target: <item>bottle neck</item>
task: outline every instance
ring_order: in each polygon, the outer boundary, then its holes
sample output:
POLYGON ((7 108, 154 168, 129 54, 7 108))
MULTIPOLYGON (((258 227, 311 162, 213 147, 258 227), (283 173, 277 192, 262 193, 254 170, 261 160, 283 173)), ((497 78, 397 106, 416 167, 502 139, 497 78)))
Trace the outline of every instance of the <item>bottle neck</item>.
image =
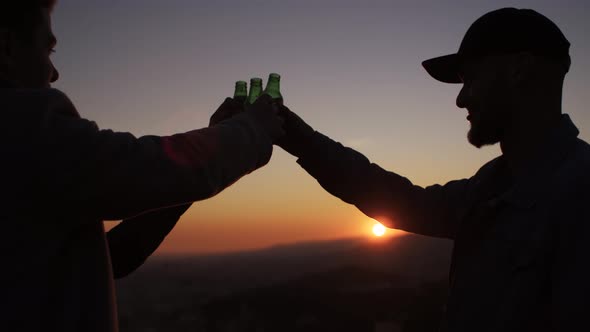
POLYGON ((280 92, 280 75, 276 73, 270 73, 266 88, 264 92, 269 95, 274 99, 282 99, 282 96, 280 92))
POLYGON ((280 84, 278 80, 276 81, 272 80, 274 81, 269 81, 264 92, 265 93, 269 95, 274 99, 278 99, 283 97, 282 96, 280 92, 280 84))
POLYGON ((246 82, 242 81, 237 81, 236 84, 234 94, 234 99, 238 101, 244 103, 247 97, 247 87, 246 82))
POLYGON ((257 98, 261 95, 262 91, 262 87, 261 84, 255 84, 250 86, 250 91, 247 102, 250 104, 253 104, 257 98))

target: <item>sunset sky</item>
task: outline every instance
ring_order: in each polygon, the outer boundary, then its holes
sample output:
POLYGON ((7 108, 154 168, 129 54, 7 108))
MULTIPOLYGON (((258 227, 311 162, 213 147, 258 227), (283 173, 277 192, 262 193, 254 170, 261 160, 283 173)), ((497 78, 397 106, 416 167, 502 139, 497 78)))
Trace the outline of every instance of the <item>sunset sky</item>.
MULTIPOLYGON (((360 151, 384 168, 398 173, 423 186, 471 176, 481 165, 499 154, 498 146, 477 150, 466 142, 468 126, 465 111, 457 108, 454 101, 461 85, 447 85, 431 79, 421 66, 421 61, 431 57, 456 52, 463 35, 473 21, 488 11, 503 7, 533 8, 552 19, 562 30, 571 43, 572 66, 565 85, 564 108, 580 129, 582 138, 590 141, 590 83, 589 1, 415 0, 411 1, 329 0, 240 1, 236 0, 133 0, 119 1, 59 0, 53 16, 53 28, 58 40, 54 61, 62 76, 54 86, 68 94, 84 117, 96 121, 101 128, 130 132, 138 136, 149 134, 164 135, 205 127, 211 114, 225 98, 233 93, 234 82, 257 76, 266 80, 270 71, 282 74, 281 89, 287 105, 317 130, 360 151)), ((355 236, 372 236, 373 221, 345 203, 327 193, 295 163, 295 159, 277 147, 269 164, 244 178, 214 198, 194 204, 159 249, 159 253, 200 253, 258 248, 277 244, 355 236)))

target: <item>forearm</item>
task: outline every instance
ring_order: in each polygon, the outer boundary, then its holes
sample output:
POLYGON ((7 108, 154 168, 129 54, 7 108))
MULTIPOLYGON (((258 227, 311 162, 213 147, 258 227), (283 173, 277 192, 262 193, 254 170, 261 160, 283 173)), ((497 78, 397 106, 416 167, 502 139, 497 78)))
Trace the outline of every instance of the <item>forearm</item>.
POLYGON ((178 206, 152 211, 123 221, 113 228, 107 234, 107 238, 110 251, 112 265, 115 278, 122 278, 134 271, 145 262, 148 257, 156 250, 165 238, 174 227, 182 215, 192 204, 186 204, 178 206))
POLYGON ((344 146, 316 132, 298 162, 309 174, 316 178, 324 189, 348 203, 353 204, 364 213, 390 227, 425 235, 450 238, 454 237, 454 207, 458 204, 459 198, 463 193, 466 185, 463 181, 452 182, 444 186, 434 186, 423 188, 414 185, 407 179, 395 173, 386 171, 377 165, 370 162, 365 156, 354 150, 344 146))
POLYGON ((128 133, 117 133, 107 130, 99 130, 95 124, 86 120, 51 113, 48 117, 45 132, 41 138, 39 150, 44 152, 46 172, 53 175, 45 187, 61 200, 73 202, 80 213, 93 215, 96 219, 113 220, 128 218, 148 210, 200 200, 213 196, 242 177, 268 162, 272 149, 272 141, 258 123, 244 113, 210 128, 205 128, 167 137, 147 136, 136 138, 128 133))

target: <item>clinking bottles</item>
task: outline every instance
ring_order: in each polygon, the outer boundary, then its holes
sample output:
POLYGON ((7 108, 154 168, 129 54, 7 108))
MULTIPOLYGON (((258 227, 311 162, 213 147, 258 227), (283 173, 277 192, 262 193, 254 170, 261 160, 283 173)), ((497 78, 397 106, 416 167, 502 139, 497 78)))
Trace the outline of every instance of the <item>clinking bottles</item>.
POLYGON ((283 99, 282 95, 280 91, 280 75, 276 73, 270 73, 268 81, 266 87, 263 92, 262 87, 263 83, 262 79, 257 77, 250 79, 250 88, 249 92, 245 98, 244 97, 247 86, 246 82, 242 81, 236 82, 236 89, 234 93, 234 99, 245 100, 245 104, 253 104, 260 95, 264 93, 270 95, 274 99, 282 103, 283 99))

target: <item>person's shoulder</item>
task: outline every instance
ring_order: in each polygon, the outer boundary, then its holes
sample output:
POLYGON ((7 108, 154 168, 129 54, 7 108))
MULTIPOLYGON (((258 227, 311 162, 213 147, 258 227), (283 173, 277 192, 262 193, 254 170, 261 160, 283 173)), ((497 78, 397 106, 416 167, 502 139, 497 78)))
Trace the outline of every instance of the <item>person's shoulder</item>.
POLYGON ((52 124, 59 120, 57 117, 68 118, 79 118, 79 114, 71 101, 66 94, 59 90, 49 88, 45 89, 0 89, 0 116, 3 118, 0 122, 0 134, 2 137, 21 138, 25 136, 37 136, 52 126, 52 124))
POLYGON ((590 144, 583 140, 579 138, 577 138, 574 147, 574 152, 573 156, 575 156, 577 161, 582 162, 587 164, 590 163, 590 144))
POLYGON ((579 138, 573 144, 571 151, 567 154, 561 166, 557 168, 554 179, 556 189, 555 192, 558 196, 569 200, 578 201, 580 197, 590 197, 590 168, 590 144, 579 138))
POLYGON ((67 95, 63 92, 57 89, 51 88, 45 88, 43 89, 0 89, 0 106, 3 111, 4 116, 11 114, 18 115, 23 115, 29 113, 40 113, 60 108, 74 108, 73 104, 67 95))
POLYGON ((63 92, 57 89, 51 88, 43 89, 0 89, 0 110, 2 110, 2 117, 10 123, 35 122, 37 121, 46 122, 49 117, 59 116, 80 117, 74 105, 68 96, 63 92))
POLYGON ((471 179, 475 179, 475 180, 488 176, 493 172, 499 168, 504 166, 504 159, 501 155, 489 161, 479 168, 477 172, 473 175, 471 179))
POLYGON ((67 95, 59 89, 51 88, 25 89, 6 88, 2 88, 0 91, 0 100, 15 100, 29 98, 49 99, 53 98, 64 99, 68 99, 67 95))
POLYGON ((587 171, 590 169, 590 144, 583 140, 579 138, 577 138, 570 153, 568 153, 564 163, 565 167, 561 168, 570 176, 576 177, 579 181, 586 180, 585 182, 590 180, 590 172, 587 171))

